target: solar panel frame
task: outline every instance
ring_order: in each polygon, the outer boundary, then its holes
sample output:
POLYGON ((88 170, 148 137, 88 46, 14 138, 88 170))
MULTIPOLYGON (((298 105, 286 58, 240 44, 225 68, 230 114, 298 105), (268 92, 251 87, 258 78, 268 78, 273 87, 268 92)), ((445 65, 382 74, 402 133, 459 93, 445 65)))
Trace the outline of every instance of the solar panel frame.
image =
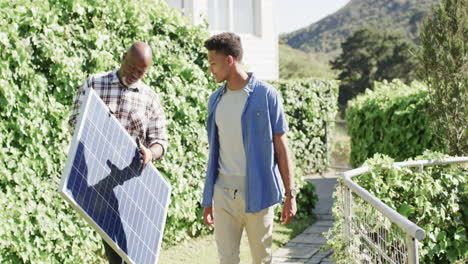
MULTIPOLYGON (((127 263, 149 263, 145 261, 140 261, 143 253, 144 252, 140 251, 137 259, 133 259, 129 256, 136 252, 125 253, 117 243, 128 240, 139 242, 139 240, 131 240, 126 238, 118 237, 115 242, 99 224, 99 219, 94 219, 93 216, 89 215, 86 209, 79 205, 72 193, 67 187, 74 164, 77 155, 84 155, 83 144, 80 139, 88 137, 88 132, 85 126, 88 116, 91 120, 97 116, 89 116, 98 108, 105 109, 105 113, 110 116, 105 122, 104 126, 116 125, 126 136, 128 142, 124 144, 125 139, 121 137, 119 143, 109 148, 120 148, 112 153, 112 161, 118 160, 119 157, 117 153, 126 153, 130 155, 133 152, 138 150, 135 140, 129 135, 114 115, 110 113, 109 109, 93 89, 89 88, 85 92, 84 98, 77 118, 75 131, 71 142, 67 159, 58 190, 60 194, 102 237, 127 263), (96 102, 95 109, 90 109, 92 100, 96 102)), ((157 218, 156 224, 150 227, 155 227, 159 229, 160 233, 154 232, 146 232, 140 224, 136 226, 138 234, 143 234, 145 241, 149 241, 149 245, 140 245, 150 249, 154 247, 155 254, 154 264, 158 263, 158 259, 170 200, 171 190, 171 185, 157 170, 150 162, 145 168, 141 176, 132 176, 138 178, 125 181, 121 183, 121 187, 125 183, 134 194, 138 188, 147 190, 147 186, 143 185, 143 180, 148 180, 147 174, 151 172, 156 173, 159 182, 154 183, 153 177, 145 184, 158 186, 156 193, 157 197, 152 198, 162 198, 166 203, 162 205, 163 212, 158 215, 158 209, 154 206, 145 206, 152 219, 157 218)), ((140 211, 127 203, 123 203, 121 207, 126 207, 126 210, 122 210, 125 215, 120 218, 120 212, 117 212, 123 229, 125 224, 122 220, 132 216, 135 219, 139 219, 136 216, 142 217, 140 211), (132 210, 133 214, 128 213, 132 210)), ((94 156, 101 157, 109 157, 104 154, 105 148, 97 149, 97 145, 91 145, 92 150, 91 154, 100 153, 94 156)), ((86 171, 87 190, 86 188, 84 197, 89 194, 90 186, 93 188, 97 185, 89 186, 89 177, 86 171)), ((138 201, 133 204, 140 205, 143 203, 148 204, 149 200, 143 201, 141 194, 138 201)), ((90 171, 95 171, 98 165, 94 161, 90 165, 90 171)), ((90 204, 86 203, 92 199, 88 199, 81 203, 89 209, 90 204)), ((118 196, 120 192, 114 195, 120 210, 118 196)), ((113 217, 116 215, 110 215, 112 223, 119 221, 113 217)), ((110 137, 116 136, 117 132, 114 128, 110 137)), ((107 163, 111 170, 117 166, 107 163)), ((80 161, 78 165, 88 166, 80 161)), ((133 162, 128 167, 131 171, 132 167, 133 162)), ((127 236, 135 234, 133 232, 129 232, 127 236)), ((107 214, 102 218, 109 219, 107 214)), ((144 211, 143 216, 149 218, 144 211)), ((110 173, 106 178, 112 178, 110 173)), ((131 247, 127 250, 133 250, 135 247, 131 247)), ((79 167, 80 170, 88 169, 79 167)), ((108 221, 109 226, 103 227, 110 227, 110 221, 108 221)), ((101 166, 104 161, 100 161, 101 166)), ((120 185, 114 185, 115 188, 120 185)), ((96 211, 93 207, 93 212, 96 211)), ((133 159, 134 162, 136 155, 133 159)))

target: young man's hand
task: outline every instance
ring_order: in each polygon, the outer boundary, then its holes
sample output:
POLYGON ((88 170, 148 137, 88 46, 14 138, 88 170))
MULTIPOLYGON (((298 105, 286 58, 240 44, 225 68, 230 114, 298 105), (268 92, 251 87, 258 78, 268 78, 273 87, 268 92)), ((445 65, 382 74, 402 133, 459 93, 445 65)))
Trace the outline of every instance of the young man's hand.
POLYGON ((295 198, 288 196, 286 196, 286 199, 283 205, 282 214, 281 216, 282 224, 287 224, 293 219, 296 214, 297 211, 296 200, 295 198))
POLYGON ((208 226, 213 227, 214 225, 213 208, 214 207, 210 206, 204 208, 204 221, 208 226))

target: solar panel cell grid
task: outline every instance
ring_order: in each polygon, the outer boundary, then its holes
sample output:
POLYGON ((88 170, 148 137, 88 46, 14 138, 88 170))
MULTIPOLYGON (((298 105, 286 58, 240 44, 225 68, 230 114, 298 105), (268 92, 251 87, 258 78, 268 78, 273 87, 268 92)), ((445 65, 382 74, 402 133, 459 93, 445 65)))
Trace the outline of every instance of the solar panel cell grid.
POLYGON ((156 263, 161 243, 170 194, 170 186, 152 165, 147 166, 142 173, 138 172, 141 165, 140 155, 134 141, 120 125, 116 119, 110 115, 106 107, 91 88, 86 96, 81 109, 71 146, 67 162, 59 189, 62 195, 104 238, 128 263, 156 263))

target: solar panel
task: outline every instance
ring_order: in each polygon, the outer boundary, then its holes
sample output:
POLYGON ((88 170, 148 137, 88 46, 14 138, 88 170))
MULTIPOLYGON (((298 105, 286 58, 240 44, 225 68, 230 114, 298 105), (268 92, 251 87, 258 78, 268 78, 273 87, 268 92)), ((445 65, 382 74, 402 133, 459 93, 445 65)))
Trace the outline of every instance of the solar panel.
POLYGON ((59 192, 127 263, 157 263, 170 199, 171 186, 152 164, 148 164, 143 171, 139 174, 140 162, 139 153, 135 139, 130 136, 115 117, 111 114, 106 106, 93 89, 88 89, 82 104, 59 188, 59 192))

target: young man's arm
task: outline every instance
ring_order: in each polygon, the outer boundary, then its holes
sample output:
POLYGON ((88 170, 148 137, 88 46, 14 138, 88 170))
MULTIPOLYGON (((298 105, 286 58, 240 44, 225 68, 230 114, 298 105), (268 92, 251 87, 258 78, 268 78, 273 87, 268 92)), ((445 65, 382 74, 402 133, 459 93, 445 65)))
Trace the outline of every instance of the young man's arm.
POLYGON ((204 220, 205 224, 211 227, 214 227, 214 223, 213 208, 212 206, 207 206, 209 207, 204 207, 204 220))
MULTIPOLYGON (((209 203, 206 204, 207 205, 209 204, 209 206, 204 206, 204 214, 203 216, 205 224, 206 224, 211 227, 214 227, 214 219, 212 201, 212 195, 210 195, 208 199, 209 199, 209 203)), ((210 113, 214 101, 216 97, 216 93, 214 93, 209 97, 208 104, 208 113, 210 113)), ((208 143, 210 143, 210 130, 207 123, 207 127, 208 143)), ((207 190, 207 184, 205 181, 204 192, 204 197, 207 190)), ((212 150, 210 145, 210 155, 212 150)), ((207 192, 210 193, 210 191, 207 192)), ((205 198, 206 197, 202 198, 205 199, 205 198)))
POLYGON ((288 224, 292 219, 295 215, 297 210, 296 203, 296 199, 289 194, 294 187, 294 178, 293 169, 289 155, 287 144, 287 140, 285 132, 280 134, 273 134, 273 140, 275 153, 277 157, 279 169, 281 174, 286 194, 286 199, 283 206, 281 219, 283 222, 283 224, 288 224))

